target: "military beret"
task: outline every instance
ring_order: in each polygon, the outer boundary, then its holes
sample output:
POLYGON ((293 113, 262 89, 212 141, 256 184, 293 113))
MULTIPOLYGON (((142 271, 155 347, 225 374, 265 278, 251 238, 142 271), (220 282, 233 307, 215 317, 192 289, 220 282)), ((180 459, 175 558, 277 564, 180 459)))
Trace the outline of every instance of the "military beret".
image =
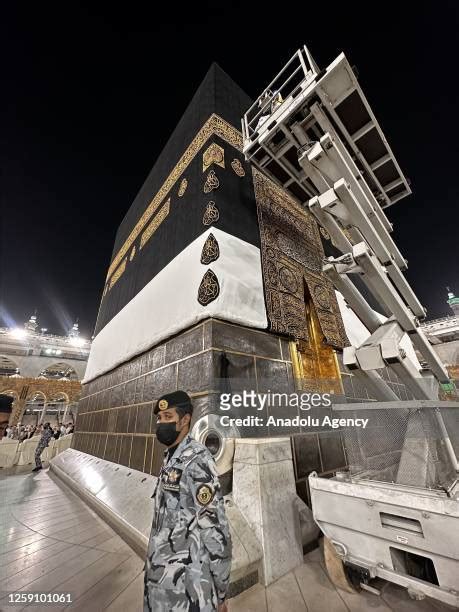
POLYGON ((154 410, 154 414, 158 414, 158 412, 174 407, 179 408, 186 413, 192 414, 193 410, 193 406, 191 402, 191 399, 187 393, 183 391, 177 391, 167 394, 166 394, 159 398, 155 405, 154 410))

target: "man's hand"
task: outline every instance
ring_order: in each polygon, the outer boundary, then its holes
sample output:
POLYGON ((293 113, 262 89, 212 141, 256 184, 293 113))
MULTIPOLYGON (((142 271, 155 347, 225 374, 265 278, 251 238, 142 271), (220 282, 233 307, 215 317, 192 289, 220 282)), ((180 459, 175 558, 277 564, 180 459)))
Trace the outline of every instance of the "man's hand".
POLYGON ((228 612, 228 607, 226 601, 221 602, 223 603, 218 604, 218 612, 228 612))

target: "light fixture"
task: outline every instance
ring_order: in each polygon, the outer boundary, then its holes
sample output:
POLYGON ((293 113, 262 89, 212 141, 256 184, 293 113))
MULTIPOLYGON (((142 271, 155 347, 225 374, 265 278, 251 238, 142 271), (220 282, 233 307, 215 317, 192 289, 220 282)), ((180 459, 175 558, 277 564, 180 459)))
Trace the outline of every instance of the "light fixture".
POLYGON ((59 349, 55 351, 56 356, 57 355, 60 355, 62 352, 63 351, 59 349))
POLYGON ((48 348, 44 351, 48 354, 51 354, 52 353, 52 349, 48 348))
POLYGON ((77 347, 81 347, 85 345, 86 344, 86 340, 82 338, 77 337, 73 337, 69 339, 69 343, 73 346, 77 347))
POLYGON ((21 339, 27 336, 27 331, 24 329, 20 328, 16 328, 12 330, 11 333, 15 338, 20 339, 21 339))

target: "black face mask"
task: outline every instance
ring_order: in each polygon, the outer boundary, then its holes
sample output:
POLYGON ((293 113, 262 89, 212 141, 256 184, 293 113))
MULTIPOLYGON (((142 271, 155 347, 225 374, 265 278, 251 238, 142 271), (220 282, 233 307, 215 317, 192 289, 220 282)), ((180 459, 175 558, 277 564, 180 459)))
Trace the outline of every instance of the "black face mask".
POLYGON ((167 446, 171 446, 177 439, 180 432, 176 430, 177 421, 169 423, 158 423, 156 431, 156 436, 159 442, 167 446))

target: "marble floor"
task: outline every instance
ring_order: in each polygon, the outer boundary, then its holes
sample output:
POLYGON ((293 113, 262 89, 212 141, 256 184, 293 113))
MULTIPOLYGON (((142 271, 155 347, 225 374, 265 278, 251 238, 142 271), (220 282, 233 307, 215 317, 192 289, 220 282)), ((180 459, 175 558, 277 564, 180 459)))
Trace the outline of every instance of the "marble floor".
MULTIPOLYGON (((80 610, 86 612, 133 612, 142 610, 143 562, 129 546, 98 516, 67 487, 46 469, 36 474, 30 473, 31 466, 0 471, 0 612, 27 610, 80 610), (8 600, 9 593, 49 593, 70 594, 72 602, 50 605, 10 604, 8 600)), ((257 585, 229 601, 229 612, 443 612, 451 608, 430 600, 412 601, 403 589, 388 584, 383 588, 381 596, 365 593, 352 595, 334 588, 324 570, 320 553, 317 549, 305 557, 305 563, 267 588, 257 585)))

